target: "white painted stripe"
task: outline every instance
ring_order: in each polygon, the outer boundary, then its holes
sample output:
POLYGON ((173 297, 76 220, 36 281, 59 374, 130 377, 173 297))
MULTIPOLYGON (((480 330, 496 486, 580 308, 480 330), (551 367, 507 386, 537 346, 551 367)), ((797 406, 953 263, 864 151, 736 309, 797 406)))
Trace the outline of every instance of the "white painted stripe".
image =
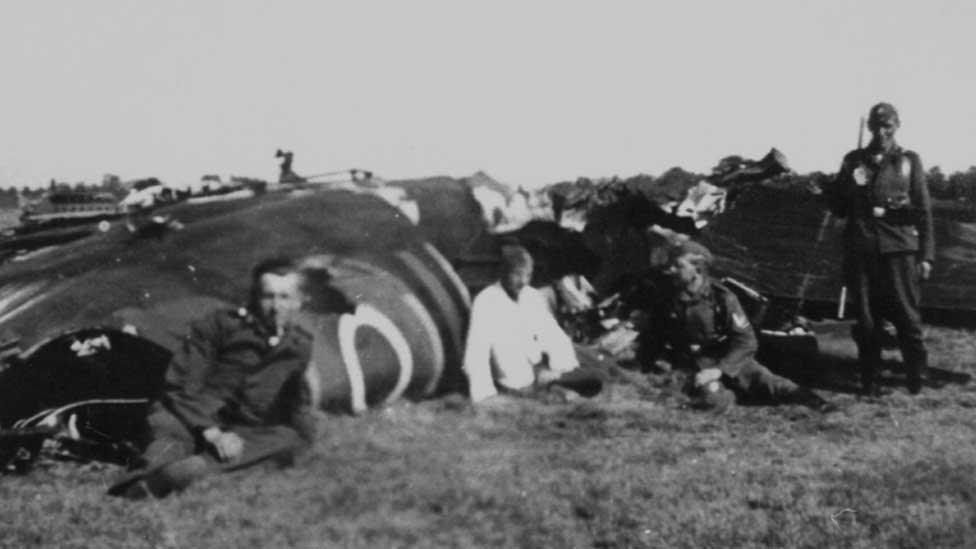
POLYGON ((355 332, 358 327, 357 317, 359 310, 358 306, 356 315, 346 314, 341 315, 338 324, 338 337, 340 352, 346 371, 350 387, 350 405, 353 413, 360 413, 366 410, 364 375, 355 346, 355 332))
POLYGON ((408 294, 403 296, 403 299, 408 308, 412 309, 417 317, 420 319, 420 323, 427 334, 431 344, 434 355, 431 367, 432 372, 429 380, 423 391, 423 396, 428 396, 432 394, 436 388, 444 368, 445 359, 444 355, 443 344, 440 334, 432 317, 429 312, 414 295, 408 294))
POLYGON ((358 413, 366 410, 366 390, 362 365, 355 347, 355 332, 361 327, 370 327, 376 330, 390 343, 397 357, 398 375, 396 385, 383 401, 389 403, 400 397, 408 385, 413 373, 413 359, 408 342, 394 323, 385 314, 368 304, 364 303, 359 305, 354 315, 343 315, 339 323, 339 337, 340 351, 347 369, 350 382, 352 412, 358 413))
POLYGON ((426 241, 423 245, 424 250, 432 257, 455 288, 461 297, 465 310, 469 310, 471 306, 471 299, 469 291, 455 270, 439 251, 434 246, 426 241))
POLYGON ((361 326, 369 326, 380 332, 388 341, 394 349, 399 367, 397 383, 388 396, 384 399, 384 403, 389 403, 400 397, 408 385, 413 375, 413 356, 408 342, 399 329, 388 317, 378 310, 370 306, 365 306, 362 311, 361 320, 361 326))

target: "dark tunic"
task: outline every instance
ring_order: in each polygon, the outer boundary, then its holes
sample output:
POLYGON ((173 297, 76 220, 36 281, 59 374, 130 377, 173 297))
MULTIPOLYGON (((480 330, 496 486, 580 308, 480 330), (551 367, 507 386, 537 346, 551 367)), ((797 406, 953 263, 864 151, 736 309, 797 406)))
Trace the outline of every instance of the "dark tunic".
POLYGON ((285 333, 275 345, 271 345, 271 337, 254 317, 241 311, 219 311, 193 324, 180 352, 173 359, 167 372, 162 404, 192 430, 200 431, 213 426, 230 429, 235 426, 289 425, 307 433, 308 405, 301 396, 304 372, 309 362, 311 336, 297 325, 285 333))
POLYGON ((789 400, 799 388, 793 381, 774 374, 754 359, 758 344, 754 330, 734 293, 716 281, 708 279, 695 296, 678 292, 653 313, 650 337, 644 340, 651 348, 650 356, 668 355, 675 365, 689 368, 695 372, 710 368, 717 368, 723 372, 723 383, 747 398, 785 402, 789 400))
POLYGON ((204 474, 243 467, 268 460, 287 465, 312 442, 315 434, 315 422, 311 407, 309 388, 304 376, 310 357, 311 335, 295 325, 276 341, 253 316, 242 309, 238 311, 220 310, 193 323, 180 351, 175 354, 166 374, 164 393, 152 404, 148 418, 148 443, 139 469, 121 480, 110 489, 110 493, 123 494, 134 482, 144 478, 153 485, 152 491, 158 495, 183 487, 204 474), (202 431, 213 426, 237 434, 244 442, 242 456, 227 462, 220 462, 210 446, 202 438, 202 431), (194 465, 188 468, 180 464, 192 458, 194 465))

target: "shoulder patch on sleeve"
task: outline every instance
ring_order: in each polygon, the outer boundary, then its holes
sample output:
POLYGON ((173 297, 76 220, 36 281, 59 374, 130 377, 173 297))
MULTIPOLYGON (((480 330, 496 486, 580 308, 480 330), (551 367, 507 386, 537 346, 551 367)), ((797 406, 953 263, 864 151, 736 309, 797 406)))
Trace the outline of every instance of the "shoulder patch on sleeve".
POLYGON ((748 318, 742 311, 737 311, 732 313, 732 319, 734 324, 737 328, 744 329, 750 327, 750 323, 748 318))

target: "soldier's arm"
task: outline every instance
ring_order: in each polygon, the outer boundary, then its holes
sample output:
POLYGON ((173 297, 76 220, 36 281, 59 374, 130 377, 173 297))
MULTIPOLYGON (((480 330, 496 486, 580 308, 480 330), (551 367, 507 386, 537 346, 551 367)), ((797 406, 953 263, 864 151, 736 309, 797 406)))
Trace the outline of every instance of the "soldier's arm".
POLYGON ((917 212, 916 225, 919 238, 919 245, 918 260, 934 263, 934 238, 933 219, 931 201, 925 174, 920 157, 913 152, 909 156, 912 164, 910 185, 911 201, 917 212))
POLYGON ((218 316, 215 314, 193 323, 188 334, 184 339, 182 347, 173 357, 166 373, 164 400, 172 412, 193 430, 199 432, 218 425, 217 412, 223 405, 223 399, 207 390, 206 380, 213 367, 222 336, 222 330, 218 316))
POLYGON ((855 161, 852 155, 848 154, 843 159, 839 170, 835 177, 827 186, 824 190, 824 194, 829 210, 838 217, 848 217, 850 197, 849 193, 855 161))
POLYGON ((722 292, 720 296, 725 302, 725 312, 727 318, 721 319, 723 324, 728 327, 728 339, 725 345, 727 350, 714 367, 721 369, 724 374, 733 377, 738 374, 744 362, 754 357, 758 347, 758 342, 753 327, 735 295, 730 292, 722 292))
POLYGON ((637 359, 641 366, 647 368, 653 366, 658 359, 672 363, 671 357, 666 356, 668 327, 667 322, 666 304, 655 302, 644 311, 639 328, 637 359))
POLYGON ((564 332, 546 305, 541 295, 534 291, 530 291, 526 297, 533 305, 532 310, 534 318, 522 320, 531 322, 527 328, 534 330, 543 351, 548 357, 548 368, 555 372, 565 372, 576 368, 579 364, 572 341, 568 335, 564 332))
POLYGON ((492 327, 492 319, 490 318, 493 314, 489 296, 483 292, 474 298, 472 305, 462 368, 467 377, 469 386, 469 395, 472 401, 476 402, 484 400, 497 394, 491 367, 492 327))

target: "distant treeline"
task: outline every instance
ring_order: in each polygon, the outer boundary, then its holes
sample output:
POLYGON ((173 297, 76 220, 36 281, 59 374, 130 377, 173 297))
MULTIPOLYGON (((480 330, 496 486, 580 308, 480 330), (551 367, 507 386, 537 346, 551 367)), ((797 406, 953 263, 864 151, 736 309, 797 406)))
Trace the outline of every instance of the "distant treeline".
MULTIPOLYGON (((157 178, 152 177, 123 182, 119 177, 112 174, 106 174, 100 183, 89 183, 79 182, 74 184, 52 180, 46 187, 16 187, 0 188, 0 209, 15 209, 26 203, 40 199, 47 193, 51 191, 87 191, 95 193, 110 193, 120 200, 127 195, 131 187, 139 188, 143 185, 161 183, 157 178)), ((229 182, 236 185, 257 186, 266 185, 266 181, 255 178, 231 175, 229 182)), ((204 175, 200 181, 214 182, 219 183, 222 178, 218 175, 204 175)))
POLYGON ((13 186, 5 188, 0 188, 0 209, 7 209, 18 208, 20 204, 37 200, 43 197, 46 192, 57 190, 66 190, 100 192, 108 192, 119 198, 124 197, 128 191, 119 177, 112 175, 106 175, 100 183, 89 183, 79 182, 74 184, 52 180, 46 187, 26 187, 18 188, 13 186))
POLYGON ((976 166, 971 166, 966 172, 955 172, 950 175, 946 176, 937 165, 928 170, 928 183, 933 196, 940 199, 963 200, 976 203, 976 166))

